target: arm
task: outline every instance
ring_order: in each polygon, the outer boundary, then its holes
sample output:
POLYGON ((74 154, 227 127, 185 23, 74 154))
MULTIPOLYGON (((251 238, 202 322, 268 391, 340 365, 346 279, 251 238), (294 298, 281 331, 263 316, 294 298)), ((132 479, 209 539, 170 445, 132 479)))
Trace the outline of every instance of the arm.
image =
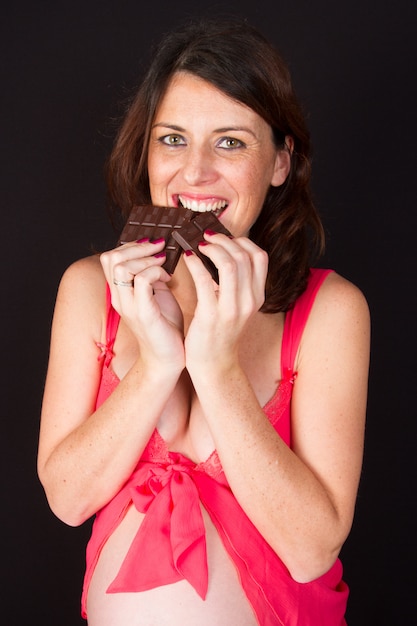
MULTIPOLYGON (((148 362, 158 356, 150 350, 140 352, 114 392, 95 412, 95 403, 100 377, 101 364, 97 360, 97 341, 102 341, 105 318, 105 278, 98 258, 89 258, 76 263, 67 270, 60 284, 53 320, 50 355, 42 409, 38 461, 38 472, 52 509, 59 518, 72 525, 80 524, 93 514, 114 496, 132 472, 175 386, 183 366, 181 353, 176 363, 160 360, 158 367, 151 367, 148 362)), ((129 288, 131 304, 119 305, 129 319, 134 319, 135 300, 144 296, 129 288)))
MULTIPOLYGON (((229 302, 222 310, 222 294, 218 297, 217 323, 205 333, 210 339, 210 345, 201 345, 204 334, 199 337, 203 360, 190 350, 189 369, 230 485, 237 499, 254 524, 288 567, 292 576, 301 583, 313 579, 325 572, 334 562, 351 527, 362 460, 369 352, 369 317, 367 305, 361 293, 352 285, 337 275, 330 275, 319 292, 304 333, 298 357, 298 376, 295 384, 292 406, 293 449, 289 449, 270 424, 260 407, 238 359, 236 349, 228 349, 228 342, 216 343, 216 329, 219 334, 221 316, 232 309, 229 302)), ((196 278, 199 268, 187 260, 196 278)), ((241 293, 248 290, 249 286, 242 283, 241 293)), ((228 284, 225 292, 233 292, 233 286, 228 284)), ((199 324, 208 323, 208 318, 198 320, 199 324)))

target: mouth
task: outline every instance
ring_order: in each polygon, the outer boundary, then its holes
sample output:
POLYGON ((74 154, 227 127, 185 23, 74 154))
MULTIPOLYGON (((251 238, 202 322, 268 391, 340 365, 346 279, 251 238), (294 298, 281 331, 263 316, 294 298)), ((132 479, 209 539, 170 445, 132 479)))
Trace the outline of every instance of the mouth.
POLYGON ((207 198, 203 200, 198 200, 195 198, 190 198, 182 195, 178 195, 177 198, 178 206, 197 212, 212 212, 217 218, 226 209, 228 205, 227 201, 223 199, 207 198))

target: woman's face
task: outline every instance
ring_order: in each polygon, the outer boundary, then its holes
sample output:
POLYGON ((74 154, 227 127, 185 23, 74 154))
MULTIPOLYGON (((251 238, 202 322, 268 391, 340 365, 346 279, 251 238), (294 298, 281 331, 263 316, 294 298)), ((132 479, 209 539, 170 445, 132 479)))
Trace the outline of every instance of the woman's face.
POLYGON ((162 206, 183 206, 198 211, 212 210, 235 237, 246 235, 258 217, 270 185, 279 186, 286 180, 290 166, 290 156, 287 150, 278 150, 274 144, 271 127, 253 110, 230 98, 211 84, 189 73, 178 73, 173 78, 156 112, 150 138, 148 160, 149 181, 152 203, 162 206))

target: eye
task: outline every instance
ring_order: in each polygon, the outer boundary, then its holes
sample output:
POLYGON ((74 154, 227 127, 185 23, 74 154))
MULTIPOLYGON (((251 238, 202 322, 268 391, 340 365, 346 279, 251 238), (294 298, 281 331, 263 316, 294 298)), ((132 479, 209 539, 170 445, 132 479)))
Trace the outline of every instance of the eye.
POLYGON ((235 149, 245 147, 245 143, 233 137, 223 137, 218 141, 217 146, 220 148, 232 150, 235 149))
POLYGON ((160 142, 166 145, 170 146, 185 145, 185 141, 183 137, 181 135, 175 134, 171 134, 163 136, 159 140, 160 142))

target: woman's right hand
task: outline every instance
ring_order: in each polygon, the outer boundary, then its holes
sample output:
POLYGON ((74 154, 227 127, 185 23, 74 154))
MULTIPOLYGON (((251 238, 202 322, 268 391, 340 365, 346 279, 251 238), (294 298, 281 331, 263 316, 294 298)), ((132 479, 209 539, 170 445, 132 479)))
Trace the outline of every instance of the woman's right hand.
POLYGON ((50 353, 42 409, 38 456, 38 472, 52 510, 61 519, 72 526, 80 524, 105 505, 116 494, 135 468, 145 446, 170 401, 184 366, 182 317, 177 304, 166 284, 170 277, 161 266, 165 258, 152 256, 163 248, 163 244, 130 244, 103 255, 103 266, 96 255, 76 262, 67 269, 61 280, 56 301, 52 326, 50 353), (134 335, 131 340, 140 342, 139 355, 104 402, 97 406, 97 395, 102 380, 103 366, 98 347, 105 338, 106 318, 105 296, 106 278, 110 287, 115 306, 134 335), (114 285, 113 277, 128 281, 134 274, 136 283, 133 288, 114 285))
POLYGON ((151 242, 147 240, 128 243, 101 254, 100 259, 111 293, 112 305, 128 326, 138 341, 142 362, 150 366, 160 367, 167 364, 183 369, 185 364, 183 318, 181 310, 167 284, 171 277, 162 266, 165 260, 163 249, 165 244, 164 239, 151 242))

